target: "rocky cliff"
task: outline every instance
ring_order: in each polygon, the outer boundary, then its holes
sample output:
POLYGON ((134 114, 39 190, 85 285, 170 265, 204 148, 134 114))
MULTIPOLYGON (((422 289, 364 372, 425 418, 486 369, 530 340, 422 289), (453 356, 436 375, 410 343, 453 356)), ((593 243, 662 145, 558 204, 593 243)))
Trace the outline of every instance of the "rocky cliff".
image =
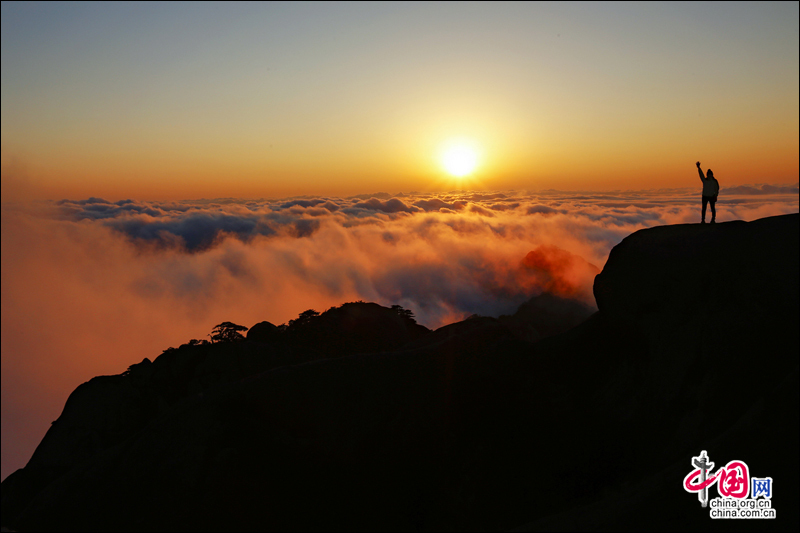
POLYGON ((77 389, 27 465, 2 482, 2 525, 22 530, 353 529, 757 529, 797 530, 799 415, 798 410, 799 216, 791 215, 749 222, 657 227, 636 232, 615 247, 593 286, 599 311, 569 331, 531 342, 564 329, 546 322, 547 308, 565 317, 559 324, 580 322, 589 312, 542 296, 508 318, 474 317, 431 333, 415 323, 407 311, 362 303, 348 304, 319 315, 308 314, 281 328, 262 322, 240 343, 186 345, 132 366, 124 375, 95 378, 77 389), (681 485, 693 455, 704 449, 715 461, 746 460, 753 475, 774 477, 775 521, 715 521, 681 485))

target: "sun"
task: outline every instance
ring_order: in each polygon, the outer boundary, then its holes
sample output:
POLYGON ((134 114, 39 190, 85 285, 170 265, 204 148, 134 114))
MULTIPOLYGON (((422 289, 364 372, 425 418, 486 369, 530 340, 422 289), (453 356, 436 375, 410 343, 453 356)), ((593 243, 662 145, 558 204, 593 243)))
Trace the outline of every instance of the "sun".
POLYGON ((469 175, 474 171, 478 163, 478 152, 476 148, 466 143, 460 142, 451 144, 445 147, 441 156, 441 162, 447 172, 453 176, 459 178, 469 175))

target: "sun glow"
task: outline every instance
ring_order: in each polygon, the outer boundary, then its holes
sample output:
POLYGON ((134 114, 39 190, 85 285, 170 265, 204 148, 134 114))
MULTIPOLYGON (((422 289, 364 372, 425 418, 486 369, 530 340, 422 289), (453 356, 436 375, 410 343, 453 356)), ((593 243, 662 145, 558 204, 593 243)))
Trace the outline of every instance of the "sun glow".
POLYGON ((459 141, 450 143, 443 149, 441 157, 441 162, 446 171, 452 176, 460 178, 471 174, 477 166, 479 157, 478 150, 468 142, 459 141))

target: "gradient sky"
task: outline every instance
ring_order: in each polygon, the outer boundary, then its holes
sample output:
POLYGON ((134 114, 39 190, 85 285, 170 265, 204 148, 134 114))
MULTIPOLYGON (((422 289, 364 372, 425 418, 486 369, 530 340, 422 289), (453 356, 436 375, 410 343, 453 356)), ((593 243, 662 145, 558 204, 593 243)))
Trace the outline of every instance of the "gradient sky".
POLYGON ((2 2, 2 198, 51 198, 166 199, 212 197, 270 197, 291 195, 474 189, 579 189, 681 187, 698 185, 694 163, 698 158, 726 185, 798 182, 799 115, 798 3, 424 3, 267 3, 263 4, 127 3, 20 3, 2 2), (481 162, 474 176, 459 182, 447 176, 437 159, 444 142, 467 138, 481 148, 481 162))

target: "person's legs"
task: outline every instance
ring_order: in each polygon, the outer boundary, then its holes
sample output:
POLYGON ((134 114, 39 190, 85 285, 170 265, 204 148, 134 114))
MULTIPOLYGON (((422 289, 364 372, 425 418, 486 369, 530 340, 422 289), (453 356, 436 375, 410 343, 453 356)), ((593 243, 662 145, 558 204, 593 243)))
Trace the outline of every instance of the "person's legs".
POLYGON ((708 198, 706 196, 702 196, 702 206, 701 223, 705 222, 706 211, 708 202, 708 198))
POLYGON ((709 200, 711 211, 712 216, 711 221, 713 224, 715 221, 716 213, 715 209, 716 197, 713 197, 709 199, 709 200))

